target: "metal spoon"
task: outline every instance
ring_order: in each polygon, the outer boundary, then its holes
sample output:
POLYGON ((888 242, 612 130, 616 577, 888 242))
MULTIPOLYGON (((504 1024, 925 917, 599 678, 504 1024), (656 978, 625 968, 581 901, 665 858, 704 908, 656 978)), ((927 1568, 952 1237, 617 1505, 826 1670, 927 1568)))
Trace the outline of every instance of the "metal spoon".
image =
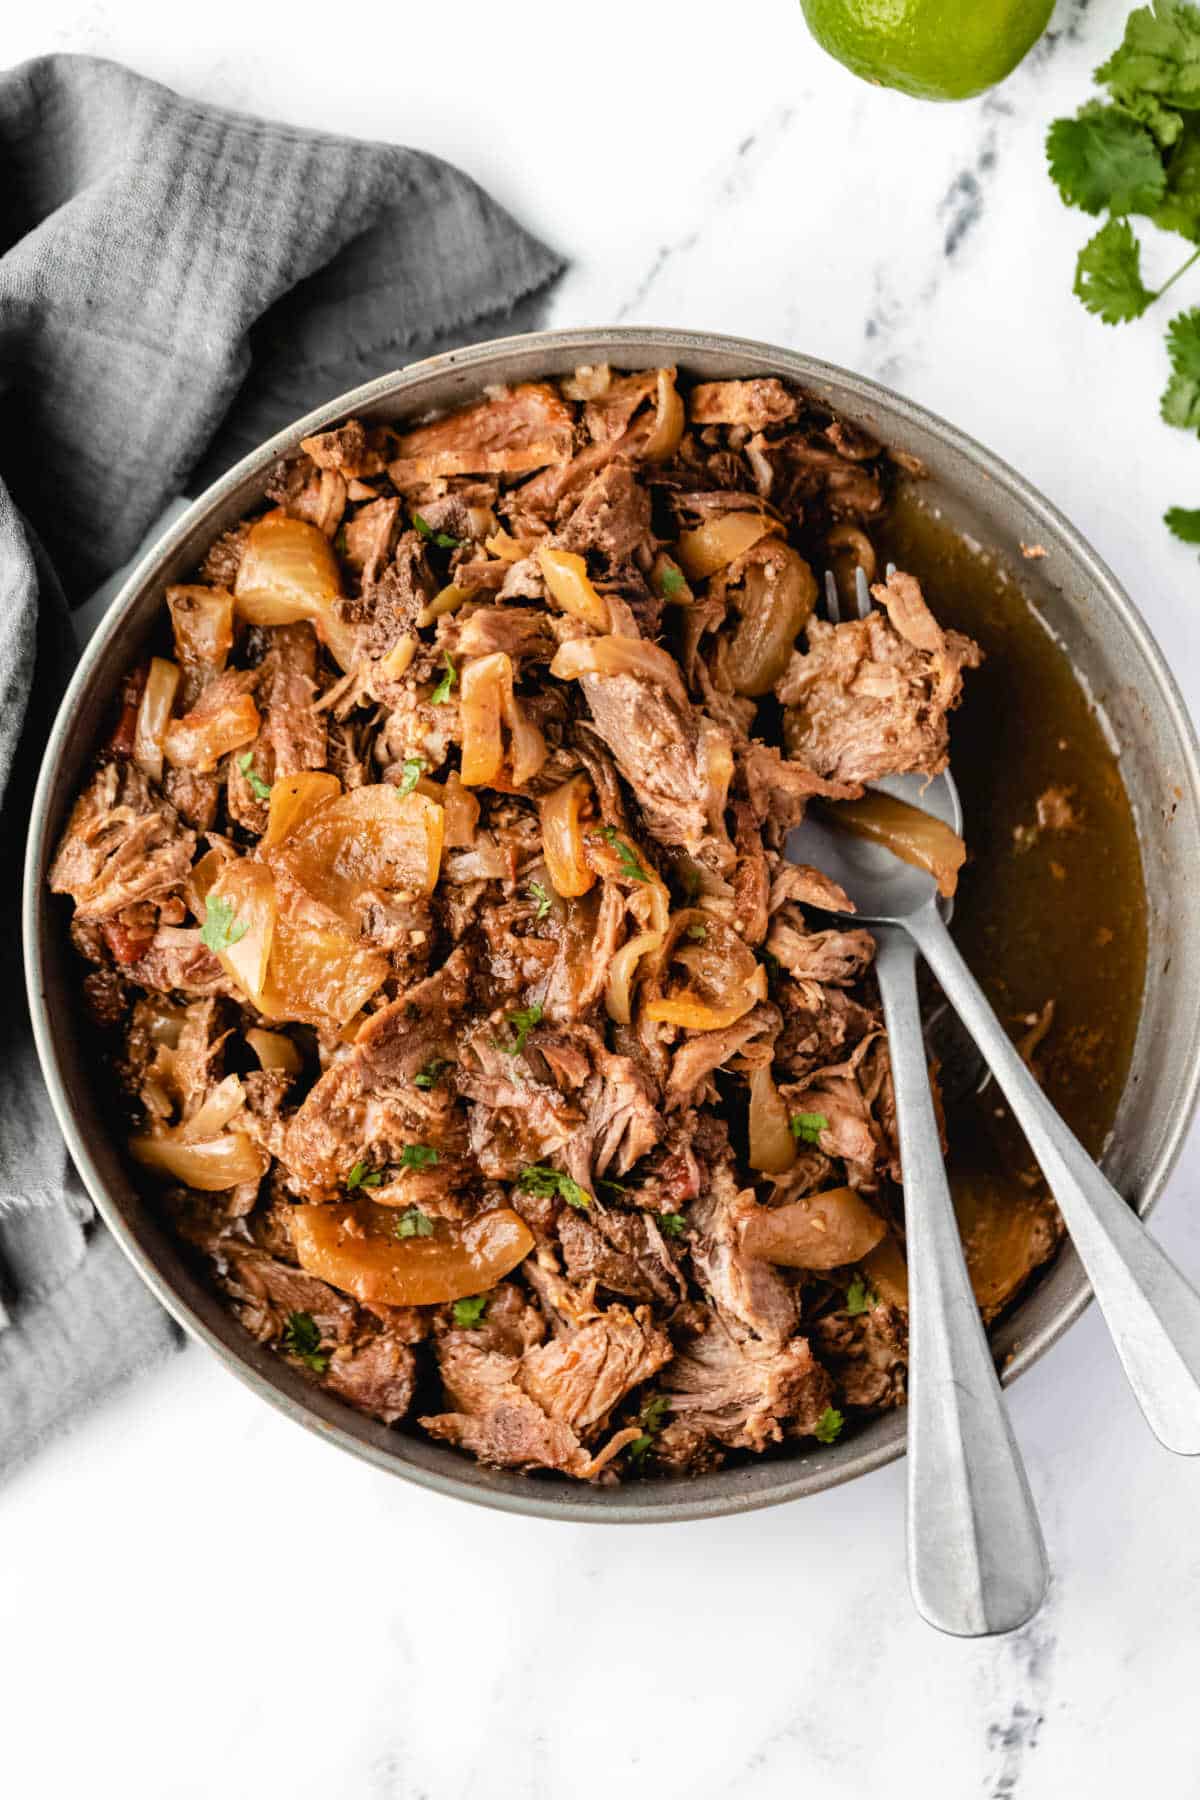
MULTIPOLYGON (((808 819, 788 836, 787 853, 793 861, 812 863, 841 882, 858 905, 865 897, 843 875, 876 877, 863 910, 877 942, 876 970, 888 1033, 903 1180, 909 1267, 908 1560, 910 1586, 917 1609, 930 1624, 958 1636, 981 1636, 1016 1629, 1034 1615, 1044 1596, 1048 1574, 1042 1535, 967 1271, 944 1163, 928 1073, 928 1060, 916 984, 917 946, 903 928, 885 922, 911 871, 891 855, 808 819)), ((947 776, 927 789, 923 803, 959 832, 963 820, 957 791, 947 776)), ((916 801, 920 778, 899 777, 878 784, 899 798, 916 801)), ((827 577, 827 608, 834 622, 838 617, 836 589, 827 577)), ((859 583, 859 616, 871 606, 864 577, 859 583)))
MULTIPOLYGON (((844 887, 859 910, 855 915, 833 915, 844 922, 899 930, 920 949, 950 1003, 975 1041, 1018 1122, 1054 1194, 1137 1399, 1155 1435, 1169 1449, 1185 1455, 1200 1455, 1200 1295, 1171 1261, 1065 1125, 1025 1065, 949 935, 931 879, 878 846, 855 839, 813 815, 790 835, 787 854, 795 860, 816 864, 844 887)), ((888 778, 878 787, 955 823, 962 817, 955 788, 947 773, 922 790, 914 777, 888 778)))

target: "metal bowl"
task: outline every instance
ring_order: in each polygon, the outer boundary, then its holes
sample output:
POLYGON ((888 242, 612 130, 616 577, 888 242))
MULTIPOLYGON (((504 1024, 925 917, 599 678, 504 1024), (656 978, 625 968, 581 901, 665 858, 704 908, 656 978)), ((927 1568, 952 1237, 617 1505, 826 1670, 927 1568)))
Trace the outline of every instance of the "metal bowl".
MULTIPOLYGON (((24 930, 30 1004, 42 1066, 67 1143, 101 1215, 152 1290, 175 1317, 253 1389, 297 1421, 377 1466, 446 1495, 518 1513, 576 1521, 653 1523, 736 1513, 820 1491, 878 1468, 904 1451, 904 1413, 880 1416, 830 1448, 800 1448, 691 1480, 605 1488, 485 1469, 458 1452, 372 1421, 320 1391, 277 1356, 252 1342, 217 1297, 187 1268, 176 1241, 132 1183, 77 1028, 79 969, 68 941, 66 904, 49 896, 44 876, 66 814, 85 776, 119 680, 147 641, 168 584, 187 578, 211 542, 262 496, 272 464, 300 439, 349 415, 392 421, 448 408, 475 397, 484 385, 565 373, 582 362, 637 368, 671 363, 704 379, 778 374, 794 381, 891 446, 919 458, 930 473, 921 490, 951 525, 992 549, 1018 573, 1021 585, 1108 718, 1136 819, 1148 893, 1150 951, 1142 1014, 1128 1080, 1104 1163, 1111 1180, 1145 1215, 1163 1188, 1184 1138, 1200 1086, 1200 1012, 1177 999, 1200 991, 1200 934, 1195 929, 1195 870, 1200 859, 1200 766, 1196 736, 1165 660, 1129 598, 1079 533, 1020 476, 963 434, 901 397, 840 369, 768 344, 677 331, 617 328, 536 334, 487 344, 422 362, 335 399, 253 453, 207 491, 138 565, 85 652, 50 734, 33 808, 25 871, 24 930), (1020 543, 1041 543, 1048 555, 1036 563, 1021 561, 1020 543)), ((1006 1382, 1016 1379, 1079 1317, 1090 1296, 1079 1262, 1069 1246, 994 1335, 1006 1382)))

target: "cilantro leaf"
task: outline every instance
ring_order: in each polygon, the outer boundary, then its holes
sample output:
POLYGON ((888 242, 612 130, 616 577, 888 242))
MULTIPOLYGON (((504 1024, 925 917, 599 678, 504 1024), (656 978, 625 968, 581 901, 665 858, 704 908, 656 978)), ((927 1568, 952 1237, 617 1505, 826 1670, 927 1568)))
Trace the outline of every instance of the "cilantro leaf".
POLYGON ((428 1060, 419 1072, 413 1076, 413 1085, 419 1089, 429 1090, 435 1087, 442 1070, 452 1065, 448 1059, 434 1057, 428 1060))
POLYGON ((790 1127, 793 1135, 797 1140, 812 1145, 817 1145, 821 1131, 829 1129, 829 1120, 824 1114, 809 1112, 801 1112, 791 1116, 790 1127))
POLYGON ((598 1178, 595 1185, 599 1188, 603 1188, 619 1195, 628 1191, 626 1185, 614 1180, 605 1178, 598 1178))
POLYGON ((690 940, 701 943, 707 942, 707 927, 703 924, 696 923, 689 926, 686 932, 686 937, 690 940))
POLYGON ((289 1314, 281 1339, 283 1349, 304 1363, 315 1372, 324 1373, 328 1366, 328 1354, 320 1351, 321 1333, 312 1315, 302 1311, 294 1311, 289 1314))
POLYGON ((472 1297, 462 1298, 455 1302, 452 1309, 455 1323, 461 1327, 469 1328, 478 1324, 486 1311, 489 1296, 483 1294, 472 1297))
POLYGON ((1107 208, 1113 216, 1151 212, 1166 191, 1167 179, 1159 150, 1149 131, 1116 107, 1093 102, 1081 109, 1076 119, 1056 119, 1049 129, 1046 146, 1050 172, 1065 202, 1093 215, 1107 208))
POLYGON ((1172 374, 1161 401, 1161 415, 1165 422, 1177 427, 1200 431, 1200 308, 1194 308, 1176 316, 1170 323, 1167 335, 1167 344, 1172 374))
POLYGON ((869 1311, 878 1304, 878 1296, 866 1281, 856 1275, 849 1285, 846 1296, 846 1311, 852 1317, 869 1311))
POLYGON ((415 789, 425 770, 426 765, 424 759, 415 757, 406 759, 402 763, 403 776, 398 786, 398 792, 402 797, 410 793, 415 789))
POLYGON ((1140 247, 1126 219, 1110 219, 1078 254, 1074 291, 1088 309, 1108 325, 1140 316, 1156 297, 1142 282, 1140 271, 1140 247))
POLYGON ((1175 232, 1192 242, 1200 242, 1200 121, 1190 114, 1181 137, 1169 155, 1166 165, 1166 191, 1161 201, 1151 212, 1152 221, 1162 229, 1175 232))
POLYGON ((515 1056, 523 1052, 529 1035, 533 1028, 542 1021, 543 1009, 539 1003, 533 1003, 528 1008, 514 1010, 506 1015, 508 1022, 514 1026, 515 1038, 511 1046, 498 1046, 507 1054, 515 1056))
POLYGON ((1123 43, 1096 72, 1096 79, 1109 88, 1113 98, 1124 103, 1145 93, 1165 104, 1183 109, 1200 107, 1200 10, 1182 0, 1156 0, 1154 5, 1136 9, 1127 19, 1123 43))
POLYGON ((646 871, 629 843, 620 836, 613 826, 602 827, 602 835, 606 841, 617 850, 621 873, 628 878, 644 883, 650 883, 652 878, 646 871))
POLYGON ((451 691, 458 678, 456 669, 448 652, 443 652, 444 673, 431 694, 430 699, 432 704, 440 705, 448 702, 451 691))
POLYGON ((826 1407, 815 1427, 814 1434, 818 1441, 824 1444, 832 1444, 839 1436, 844 1424, 843 1413, 832 1407, 826 1407))
POLYGON ((549 914, 552 906, 552 900, 544 885, 540 881, 532 880, 527 885, 527 893, 537 904, 535 915, 535 922, 539 922, 549 914))
POLYGON ((237 765, 240 771, 247 780, 256 797, 261 801, 268 801, 271 793, 271 786, 260 777, 255 770, 253 752, 248 751, 237 759, 237 765))
POLYGON ((399 1159, 399 1166, 403 1168, 419 1169, 436 1165, 439 1161, 439 1154, 435 1147, 414 1144, 403 1146, 399 1159))
POLYGON ((681 571, 671 563, 663 563, 659 579, 659 585, 662 598, 669 602, 687 593, 687 584, 681 571))
POLYGON ((419 1237, 431 1237, 434 1232, 434 1224, 432 1219, 418 1207, 414 1206, 405 1210, 395 1223, 394 1234, 398 1239, 403 1240, 419 1237))
POLYGON ((436 531, 418 512, 413 512, 412 517, 413 525, 421 537, 432 542, 439 548, 451 549, 458 548, 462 540, 444 531, 436 531))
POLYGON ((210 896, 205 905, 205 917, 201 935, 202 942, 214 953, 226 952, 246 935, 250 924, 234 919, 232 902, 217 896, 210 896))
POLYGON ((370 1188, 379 1186, 382 1182, 383 1176, 381 1171, 369 1171, 365 1162, 357 1160, 346 1178, 346 1186, 349 1191, 362 1187, 370 1188))
POLYGON ((686 1221, 683 1215, 679 1213, 659 1213, 657 1217, 657 1224, 666 1236, 670 1238, 679 1238, 684 1234, 686 1227, 686 1221))
POLYGON ((638 1422, 642 1427, 642 1434, 627 1445, 627 1456, 636 1465, 642 1464, 653 1443, 653 1436, 661 1430, 664 1418, 669 1409, 669 1402, 665 1395, 655 1395, 646 1401, 640 1411, 638 1422))
POLYGON ((528 1165, 521 1171, 517 1184, 519 1189, 541 1197, 559 1197, 577 1210, 587 1211, 591 1204, 591 1196, 572 1178, 546 1165, 528 1165))
POLYGON ((1187 509, 1173 506, 1164 515, 1164 521, 1175 536, 1184 542, 1191 544, 1200 544, 1200 509, 1187 509))

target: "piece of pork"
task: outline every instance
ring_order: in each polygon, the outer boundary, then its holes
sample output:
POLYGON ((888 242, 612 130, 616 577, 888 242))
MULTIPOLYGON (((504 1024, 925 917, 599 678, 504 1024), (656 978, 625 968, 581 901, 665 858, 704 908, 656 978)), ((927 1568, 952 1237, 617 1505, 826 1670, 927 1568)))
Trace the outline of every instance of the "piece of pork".
POLYGON ((101 766, 75 805, 50 872, 51 891, 70 895, 81 918, 100 918, 140 901, 159 900, 179 891, 189 871, 196 847, 195 833, 183 826, 172 806, 153 793, 146 775, 133 762, 111 761, 101 766))

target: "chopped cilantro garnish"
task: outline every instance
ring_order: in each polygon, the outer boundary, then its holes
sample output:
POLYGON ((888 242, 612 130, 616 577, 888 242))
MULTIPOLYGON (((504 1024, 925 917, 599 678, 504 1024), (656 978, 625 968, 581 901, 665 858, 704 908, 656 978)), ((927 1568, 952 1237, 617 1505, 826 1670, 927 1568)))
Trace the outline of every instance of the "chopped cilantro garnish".
POLYGON ((370 1171, 365 1161, 357 1160, 347 1176, 346 1183, 347 1188, 351 1190, 363 1187, 377 1187, 382 1183, 383 1175, 381 1171, 370 1171))
POLYGON ((617 1194, 623 1194, 627 1191, 627 1187, 623 1184, 617 1181, 605 1178, 598 1178, 595 1185, 599 1188, 603 1188, 617 1194))
POLYGON ((444 673, 431 694, 431 703, 437 705, 447 703, 450 697, 451 690, 457 681, 457 671, 448 652, 443 652, 444 673))
POLYGON ((434 1057, 429 1060, 413 1078, 413 1085, 419 1089, 428 1090, 433 1088, 436 1084, 442 1071, 451 1065, 448 1059, 434 1057))
POLYGON ((840 1435, 844 1422, 843 1413, 832 1407, 826 1407, 815 1427, 814 1434, 818 1441, 824 1444, 832 1444, 840 1435))
POLYGON ((452 1309, 455 1323, 461 1327, 469 1328, 478 1324, 485 1313, 488 1303, 488 1295, 478 1295, 473 1297, 463 1298, 455 1302, 452 1309))
POLYGON ((246 935, 250 924, 234 919, 232 902, 217 896, 208 898, 205 904, 205 918, 200 939, 214 953, 226 952, 246 935))
POLYGON ((878 1296, 868 1283, 856 1275, 848 1286, 846 1297, 846 1311, 852 1317, 869 1311, 878 1304, 878 1296))
POLYGON ((543 1008, 539 1003, 533 1003, 528 1008, 515 1010, 506 1015, 508 1022, 514 1027, 515 1035, 513 1043, 507 1046, 498 1046, 507 1054, 515 1056, 523 1052, 530 1033, 543 1017, 543 1008))
POLYGON ((657 1216, 657 1223, 667 1237, 676 1238, 682 1236, 686 1228, 686 1221, 683 1215, 678 1213, 662 1213, 657 1216))
POLYGON ((654 1395, 644 1403, 637 1422, 642 1426, 642 1434, 628 1444, 626 1454, 635 1465, 641 1464, 652 1445, 654 1435, 662 1428, 663 1420, 669 1408, 669 1403, 665 1395, 654 1395))
POLYGON ((329 1355, 321 1351, 321 1332, 311 1314, 303 1311, 294 1311, 289 1314, 282 1337, 282 1346, 285 1351, 304 1363, 315 1372, 324 1373, 328 1366, 329 1355))
POLYGON ((418 1237, 428 1237, 434 1235, 434 1221, 418 1207, 414 1206, 405 1210, 398 1219, 394 1227, 394 1235, 402 1240, 418 1237))
POLYGON ((556 1195, 573 1207, 582 1210, 589 1210, 592 1199, 583 1188, 570 1177, 546 1165, 528 1165, 521 1172, 517 1184, 520 1189, 541 1197, 552 1197, 556 1195))
POLYGON ((552 900, 544 885, 540 881, 532 880, 527 884, 527 893, 536 903, 535 922, 540 921, 546 917, 551 910, 552 900))
POLYGON ((256 797, 261 801, 267 801, 271 793, 271 786, 260 777, 255 770, 253 752, 248 751, 237 759, 237 766, 250 785, 256 797))
POLYGON ((602 835, 609 844, 617 850, 622 874, 628 878, 648 884, 652 878, 646 871, 632 848, 618 833, 614 827, 607 826, 602 828, 602 835))
POLYGON ((404 1146, 400 1153, 399 1164, 402 1168, 419 1169, 436 1165, 439 1160, 439 1154, 435 1147, 414 1144, 404 1146))
POLYGON ((671 564, 665 563, 661 570, 659 581, 661 596, 669 602, 686 592, 686 583, 681 571, 671 564))
POLYGON ((1179 507, 1171 507, 1164 515, 1164 521, 1175 536, 1187 543, 1200 544, 1200 509, 1187 509, 1179 507))
POLYGON ((829 1120, 825 1115, 817 1113, 801 1112, 791 1116, 790 1127, 793 1134, 798 1140, 811 1145, 817 1145, 821 1131, 829 1129, 829 1120))
POLYGON ((443 531, 435 531, 419 513, 413 512, 412 517, 413 525, 421 537, 432 542, 439 548, 452 549, 459 547, 461 539, 443 531))
POLYGON ((690 940, 701 943, 707 942, 707 927, 703 924, 696 923, 689 926, 686 932, 686 937, 690 940))
POLYGON ((403 761, 402 768, 403 772, 401 781, 398 785, 399 795, 404 796, 413 791, 424 773, 426 765, 422 758, 410 758, 403 761))

